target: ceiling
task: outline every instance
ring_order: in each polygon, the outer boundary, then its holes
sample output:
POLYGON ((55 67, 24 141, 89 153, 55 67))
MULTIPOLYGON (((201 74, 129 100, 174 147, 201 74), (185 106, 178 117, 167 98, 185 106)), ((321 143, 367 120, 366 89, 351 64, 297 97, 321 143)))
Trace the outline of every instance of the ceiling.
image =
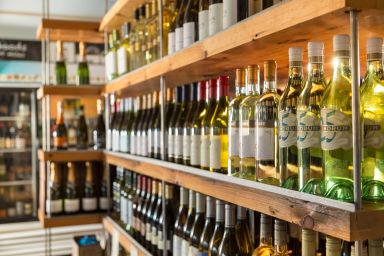
MULTIPOLYGON (((35 32, 39 24, 42 17, 43 0, 0 0, 0 32, 1 38, 35 39, 35 32)), ((105 0, 49 0, 49 6, 50 18, 65 19, 90 20, 100 20, 105 11, 105 0)))

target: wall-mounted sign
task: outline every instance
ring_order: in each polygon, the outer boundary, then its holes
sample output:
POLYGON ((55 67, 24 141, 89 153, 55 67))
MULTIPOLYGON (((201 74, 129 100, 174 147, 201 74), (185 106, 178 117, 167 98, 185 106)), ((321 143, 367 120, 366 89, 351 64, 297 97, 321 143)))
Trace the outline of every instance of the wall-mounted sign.
POLYGON ((16 40, 12 40, 0 39, 0 60, 9 60, 32 61, 41 61, 41 42, 37 41, 16 40))

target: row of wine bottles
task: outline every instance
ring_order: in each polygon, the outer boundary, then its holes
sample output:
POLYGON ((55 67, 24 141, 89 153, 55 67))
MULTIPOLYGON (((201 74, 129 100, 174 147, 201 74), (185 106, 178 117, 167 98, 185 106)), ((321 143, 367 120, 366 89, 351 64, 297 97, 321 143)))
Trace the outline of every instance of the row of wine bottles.
POLYGON ((169 0, 163 3, 163 14, 162 35, 160 35, 160 28, 158 16, 158 0, 153 0, 138 7, 134 12, 134 22, 130 23, 125 23, 122 27, 120 33, 115 29, 109 36, 109 48, 106 58, 107 79, 111 80, 130 71, 152 62, 160 57, 160 36, 164 42, 162 52, 164 56, 171 54, 198 41, 215 34, 256 13, 267 8, 280 1, 265 0, 169 0))
MULTIPOLYGON (((350 41, 348 35, 334 35, 334 65, 332 77, 327 84, 323 67, 323 42, 308 42, 308 78, 304 80, 303 69, 303 51, 301 47, 293 47, 289 49, 289 73, 288 82, 282 94, 278 94, 276 88, 276 62, 271 60, 264 61, 264 86, 261 90, 259 81, 260 71, 259 66, 248 66, 246 70, 241 68, 236 70, 236 96, 230 103, 228 99, 229 80, 227 76, 177 87, 173 99, 171 89, 167 91, 166 113, 165 156, 167 160, 208 170, 288 188, 344 201, 353 201, 352 112, 352 95, 350 53, 350 41)), ((380 102, 384 96, 381 89, 383 87, 382 38, 369 38, 367 42, 367 73, 361 86, 361 106, 364 135, 364 156, 362 166, 363 198, 367 200, 384 200, 384 183, 380 158, 384 149, 382 137, 384 133, 380 102)), ((151 95, 135 98, 136 108, 124 108, 131 116, 126 119, 126 114, 119 110, 112 115, 110 134, 114 131, 117 136, 107 148, 128 153, 160 158, 160 116, 158 99, 152 105, 145 99, 151 95), (122 149, 113 146, 122 141, 131 147, 122 149), (122 139, 118 136, 123 132, 130 135, 122 139)))
POLYGON ((49 185, 47 189, 46 208, 46 213, 51 215, 70 214, 74 214, 82 212, 93 212, 98 210, 105 211, 109 209, 108 187, 107 180, 108 182, 106 169, 102 167, 102 163, 96 162, 69 162, 67 163, 51 163, 50 168, 50 174, 49 185))
MULTIPOLYGON (((163 189, 162 182, 119 167, 116 167, 116 178, 113 183, 113 215, 129 234, 145 247, 153 255, 162 256, 165 249, 167 255, 179 256, 216 255, 224 256, 241 255, 268 256, 272 255, 317 256, 321 255, 334 256, 342 256, 355 255, 353 243, 347 242, 306 229, 301 229, 297 226, 264 214, 260 214, 239 206, 234 205, 202 194, 194 191, 168 184, 163 189), (162 197, 165 197, 165 208, 163 209, 162 197)), ((364 251, 366 255, 375 256, 383 256, 383 240, 371 240, 364 243, 364 251)))

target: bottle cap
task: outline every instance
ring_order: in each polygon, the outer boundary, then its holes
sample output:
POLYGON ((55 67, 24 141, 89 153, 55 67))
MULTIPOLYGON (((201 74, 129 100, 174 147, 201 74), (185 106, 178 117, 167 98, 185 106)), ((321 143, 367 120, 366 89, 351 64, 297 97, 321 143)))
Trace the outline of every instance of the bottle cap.
POLYGON ((367 48, 367 54, 377 53, 381 53, 382 51, 383 43, 383 39, 378 37, 370 37, 372 38, 368 38, 367 41, 366 50, 367 48))
POLYGON ((289 50, 289 61, 302 61, 303 59, 303 51, 302 47, 290 47, 289 50))
POLYGON ((322 56, 324 55, 323 50, 324 52, 324 46, 323 42, 319 41, 310 41, 312 42, 308 42, 308 55, 309 57, 316 56, 322 56))
POLYGON ((350 40, 349 35, 345 34, 341 34, 337 35, 334 35, 333 40, 333 50, 336 51, 349 51, 350 49, 350 40))

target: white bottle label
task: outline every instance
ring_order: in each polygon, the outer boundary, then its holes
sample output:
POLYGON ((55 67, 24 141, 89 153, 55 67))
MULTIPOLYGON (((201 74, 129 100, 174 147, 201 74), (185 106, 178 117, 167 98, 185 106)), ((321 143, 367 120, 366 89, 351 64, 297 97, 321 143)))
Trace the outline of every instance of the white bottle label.
POLYGON ((252 120, 248 121, 246 121, 242 122, 242 125, 240 133, 241 136, 240 141, 240 158, 243 158, 250 157, 254 158, 256 153, 256 133, 255 122, 252 120))
POLYGON ((112 148, 112 131, 113 130, 109 129, 107 131, 107 137, 106 146, 107 150, 111 150, 112 148))
POLYGON ((157 155, 155 154, 160 154, 161 152, 161 137, 160 130, 156 129, 155 131, 154 129, 153 135, 154 139, 153 137, 154 149, 154 154, 157 155))
POLYGON ((176 28, 175 33, 175 50, 176 52, 182 49, 183 47, 183 27, 179 27, 181 28, 176 28))
POLYGON ((83 211, 95 211, 97 208, 97 198, 95 197, 93 198, 82 198, 82 207, 83 211))
POLYGON ((140 131, 136 137, 136 148, 135 150, 137 155, 142 155, 142 137, 140 131))
POLYGON ((189 245, 188 256, 197 256, 199 252, 198 248, 191 246, 190 247, 189 245))
POLYGON ((120 218, 123 223, 127 223, 127 198, 124 197, 120 197, 120 218))
POLYGON ((80 209, 80 200, 78 199, 65 199, 64 202, 64 208, 66 213, 78 212, 80 209))
POLYGON ((183 24, 183 46, 184 48, 189 46, 195 42, 195 23, 193 22, 188 22, 183 24))
POLYGON ((202 40, 209 36, 209 31, 209 11, 207 10, 202 10, 204 11, 200 11, 198 15, 198 22, 199 32, 198 30, 199 36, 199 40, 202 40))
POLYGON ((154 131, 152 129, 148 129, 147 137, 148 139, 147 138, 148 144, 147 142, 148 156, 149 156, 153 153, 154 145, 154 131))
POLYGON ((173 256, 182 256, 181 251, 182 243, 182 239, 178 236, 177 235, 173 235, 173 256))
POLYGON ((26 146, 26 142, 25 138, 20 137, 16 137, 15 142, 15 147, 18 149, 24 149, 26 146))
POLYGON ((297 121, 296 114, 286 111, 279 111, 278 117, 279 123, 279 147, 283 148, 285 147, 289 147, 295 145, 296 145, 297 139, 297 121))
POLYGON ((132 227, 133 227, 134 223, 133 210, 133 205, 131 200, 128 200, 127 203, 127 224, 132 227))
POLYGON ((126 152, 124 153, 128 152, 128 136, 126 131, 121 131, 119 137, 119 142, 120 144, 119 148, 121 152, 126 152))
POLYGON ((136 154, 136 137, 133 132, 132 132, 130 136, 130 140, 131 144, 130 145, 130 154, 136 154))
POLYGON ((297 144, 298 148, 303 149, 312 147, 315 148, 320 148, 321 129, 320 122, 320 118, 315 114, 309 111, 297 111, 297 118, 298 118, 297 122, 298 126, 297 127, 297 144))
POLYGON ((152 235, 152 245, 157 246, 158 246, 158 236, 156 227, 152 226, 152 233, 151 231, 152 235))
POLYGON ((141 153, 142 151, 141 155, 144 156, 148 156, 148 139, 147 135, 143 135, 142 137, 141 135, 141 153))
POLYGON ((183 147, 182 145, 183 151, 183 159, 186 160, 190 160, 191 154, 191 136, 189 135, 184 135, 183 138, 183 147))
POLYGON ((113 134, 112 132, 113 135, 112 150, 116 152, 119 151, 119 144, 120 146, 119 137, 119 131, 117 130, 113 130, 113 134))
POLYGON ((223 0, 223 29, 225 29, 237 23, 237 8, 238 10, 237 4, 237 0, 223 0))
POLYGON ((181 252, 181 256, 185 256, 183 255, 187 256, 188 255, 189 247, 189 242, 184 239, 182 241, 181 252))
POLYGON ((105 58, 106 69, 106 73, 108 80, 112 80, 114 75, 117 73, 117 63, 116 52, 112 51, 108 52, 105 58))
POLYGON ((213 135, 215 136, 210 136, 210 140, 209 159, 210 159, 209 163, 209 167, 215 169, 220 169, 221 167, 221 154, 223 154, 223 152, 221 152, 222 143, 221 142, 221 136, 219 135, 213 135))
POLYGON ((223 3, 218 3, 210 5, 209 6, 209 34, 210 36, 215 34, 221 31, 223 26, 223 3))
POLYGON ((210 149, 209 135, 204 135, 202 136, 201 137, 200 157, 200 163, 201 167, 209 167, 209 160, 210 162, 209 156, 210 152, 209 147, 210 149))
MULTIPOLYGON (((259 160, 274 160, 275 152, 275 139, 274 128, 269 126, 265 125, 265 123, 259 123, 258 125, 257 123, 256 146, 256 159, 259 160)), ((273 119, 272 122, 273 124, 273 119)))
POLYGON ((168 33, 168 55, 170 55, 174 53, 175 51, 175 32, 170 32, 172 33, 168 33))
POLYGON ((239 156, 239 147, 240 141, 239 143, 240 130, 238 127, 238 123, 236 122, 232 122, 229 127, 228 132, 228 136, 229 142, 228 140, 229 148, 229 156, 239 156))
POLYGON ((47 213, 55 214, 60 213, 64 210, 63 209, 62 200, 60 199, 56 200, 46 200, 46 209, 47 213))
POLYGON ((168 155, 171 159, 172 158, 175 156, 174 148, 175 142, 175 136, 172 134, 168 133, 168 155))
POLYGON ((100 210, 106 210, 108 209, 109 201, 107 197, 100 197, 99 200, 99 206, 100 210))
POLYGON ((183 136, 178 134, 177 133, 174 137, 174 151, 175 149, 174 156, 175 158, 179 158, 182 159, 183 157, 183 136))
POLYGON ((201 136, 199 135, 193 135, 195 136, 191 136, 191 143, 190 147, 191 153, 190 162, 192 166, 200 166, 200 152, 201 140, 201 136))
POLYGON ((164 244, 163 233, 160 229, 158 232, 158 250, 164 250, 164 244))
POLYGON ((380 149, 384 147, 384 135, 382 131, 382 128, 380 124, 377 120, 381 120, 379 118, 376 120, 365 118, 364 119, 364 148, 369 148, 380 149))
POLYGON ((145 235, 146 241, 151 242, 152 235, 152 231, 150 223, 146 223, 146 230, 145 235))
POLYGON ((117 52, 117 65, 118 75, 121 75, 127 72, 128 72, 128 56, 126 48, 124 46, 120 46, 117 52))
POLYGON ((352 120, 351 116, 337 110, 325 108, 321 110, 321 121, 322 125, 321 130, 321 146, 322 150, 329 150, 342 149, 347 150, 352 148, 352 120))

